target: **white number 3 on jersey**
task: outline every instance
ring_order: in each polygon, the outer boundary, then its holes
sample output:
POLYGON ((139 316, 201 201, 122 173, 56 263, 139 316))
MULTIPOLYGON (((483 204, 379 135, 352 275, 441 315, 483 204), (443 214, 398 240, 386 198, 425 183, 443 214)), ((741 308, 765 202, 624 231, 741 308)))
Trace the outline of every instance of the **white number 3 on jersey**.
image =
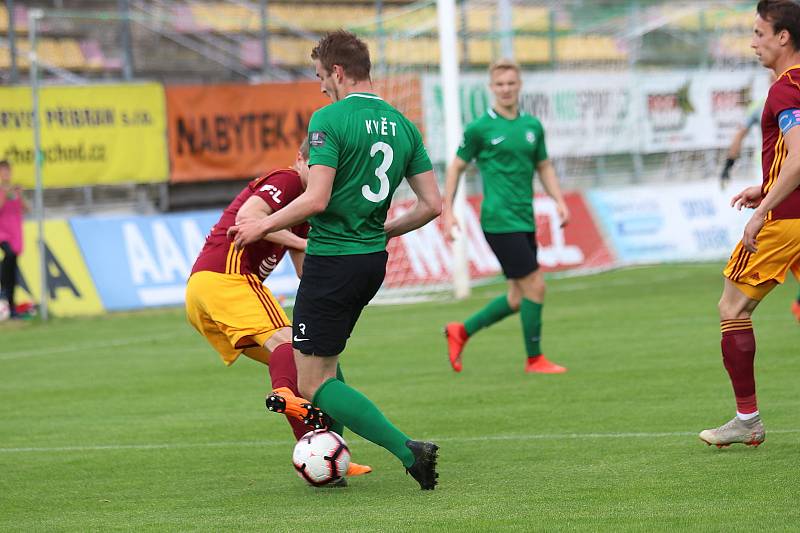
POLYGON ((378 151, 383 152, 383 160, 375 171, 375 175, 379 178, 380 186, 377 193, 372 191, 368 184, 362 187, 362 193, 365 198, 371 202, 378 203, 387 198, 389 194, 390 184, 389 179, 386 173, 393 161, 393 150, 391 146, 383 142, 377 142, 372 145, 370 152, 370 157, 374 157, 378 151))

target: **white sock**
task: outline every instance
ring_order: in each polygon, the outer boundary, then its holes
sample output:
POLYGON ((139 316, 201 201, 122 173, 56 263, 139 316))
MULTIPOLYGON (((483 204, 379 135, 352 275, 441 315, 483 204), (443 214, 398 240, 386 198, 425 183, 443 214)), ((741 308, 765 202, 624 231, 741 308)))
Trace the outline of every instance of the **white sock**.
POLYGON ((752 413, 744 414, 737 411, 737 416, 740 420, 745 421, 752 419, 758 416, 759 416, 759 411, 756 411, 752 413))

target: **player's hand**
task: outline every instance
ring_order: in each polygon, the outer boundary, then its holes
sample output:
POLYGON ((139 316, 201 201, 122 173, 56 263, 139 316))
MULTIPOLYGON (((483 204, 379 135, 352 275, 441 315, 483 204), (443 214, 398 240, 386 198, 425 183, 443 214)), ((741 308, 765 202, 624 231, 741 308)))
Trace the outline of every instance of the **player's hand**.
POLYGON ((756 211, 745 226, 742 241, 745 250, 753 254, 757 252, 757 236, 763 227, 765 219, 764 215, 756 211))
POLYGON ((569 223, 570 219, 570 211, 565 203, 558 203, 557 206, 557 212, 559 216, 560 222, 560 227, 563 228, 569 223))
POLYGON ((760 186, 752 186, 743 190, 732 198, 730 205, 738 210, 745 208, 757 208, 760 204, 763 198, 760 186))
POLYGON ((452 210, 447 210, 442 214, 443 224, 443 229, 446 242, 454 242, 456 233, 461 229, 460 224, 458 220, 455 216, 452 210))
POLYGON ((228 239, 233 241, 236 249, 241 249, 245 246, 261 240, 269 232, 263 228, 263 221, 249 219, 242 221, 238 224, 229 227, 227 234, 228 239))

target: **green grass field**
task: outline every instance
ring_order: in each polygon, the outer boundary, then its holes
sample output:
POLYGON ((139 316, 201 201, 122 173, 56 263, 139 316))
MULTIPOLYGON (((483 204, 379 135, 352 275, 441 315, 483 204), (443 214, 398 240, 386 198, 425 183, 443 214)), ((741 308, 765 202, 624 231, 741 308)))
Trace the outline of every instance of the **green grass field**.
POLYGON ((0 325, 0 530, 39 531, 315 531, 494 531, 498 530, 647 531, 797 531, 800 526, 800 393, 800 329, 787 309, 798 288, 792 280, 764 301, 754 318, 758 343, 757 372, 760 406, 768 436, 761 448, 708 448, 697 439, 697 431, 726 422, 734 412, 732 392, 721 362, 716 304, 721 289, 720 264, 647 267, 550 281, 545 316, 544 346, 550 358, 571 370, 560 376, 524 375, 519 319, 513 316, 474 337, 465 351, 465 372, 454 375, 447 362, 441 328, 446 321, 464 318, 504 288, 499 283, 478 289, 469 300, 367 308, 342 360, 347 381, 371 397, 399 427, 416 438, 435 439, 440 445, 440 486, 434 492, 422 492, 392 455, 350 433, 345 433, 356 461, 372 465, 376 471, 341 490, 308 488, 291 468, 292 436, 283 417, 265 411, 266 369, 244 358, 228 370, 176 310, 111 315, 95 319, 57 319, 46 325, 34 322, 0 325))

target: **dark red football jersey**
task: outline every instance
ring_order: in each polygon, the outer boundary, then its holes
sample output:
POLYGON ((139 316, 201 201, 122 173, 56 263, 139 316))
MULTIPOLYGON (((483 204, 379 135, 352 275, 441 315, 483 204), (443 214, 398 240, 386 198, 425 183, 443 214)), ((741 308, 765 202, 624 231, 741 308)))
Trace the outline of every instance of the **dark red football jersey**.
MULTIPOLYGON (((299 174, 294 169, 280 169, 253 180, 243 189, 224 211, 218 222, 213 226, 199 255, 192 269, 192 273, 200 271, 209 271, 230 274, 253 274, 263 281, 272 271, 287 251, 284 246, 264 240, 245 246, 242 250, 235 250, 233 243, 227 237, 227 231, 235 222, 236 215, 241 206, 253 195, 260 197, 272 208, 273 212, 282 208, 298 197, 304 191, 299 174)), ((305 222, 290 229, 301 238, 307 238, 309 224, 305 222)))
MULTIPOLYGON (((762 169, 763 175, 762 194, 766 194, 775 183, 787 154, 783 136, 778 123, 778 115, 783 111, 789 109, 800 109, 800 66, 794 66, 782 74, 770 88, 765 104, 761 122, 763 139, 762 156, 762 169)), ((798 188, 768 214, 767 219, 789 219, 800 218, 800 188, 798 188)))

